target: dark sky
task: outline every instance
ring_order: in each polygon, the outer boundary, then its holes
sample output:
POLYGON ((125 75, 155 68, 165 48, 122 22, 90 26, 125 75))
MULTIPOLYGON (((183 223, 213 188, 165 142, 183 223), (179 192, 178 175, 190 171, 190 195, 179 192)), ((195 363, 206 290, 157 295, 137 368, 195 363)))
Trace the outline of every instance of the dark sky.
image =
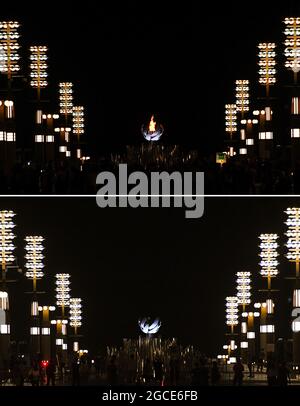
MULTIPOLYGON (((283 212, 289 205, 299 205, 299 199, 251 198, 205 198, 205 215, 200 219, 186 220, 182 209, 122 209, 118 208, 102 209, 97 207, 94 198, 21 198, 1 198, 1 209, 8 208, 16 212, 16 227, 19 265, 23 263, 23 237, 27 234, 40 234, 46 238, 46 276, 42 285, 49 293, 40 300, 46 303, 53 303, 54 287, 54 275, 60 271, 72 274, 72 295, 82 297, 83 307, 85 343, 92 350, 101 349, 106 344, 120 344, 122 337, 136 337, 139 333, 137 321, 141 315, 160 316, 163 324, 161 334, 165 337, 178 337, 182 343, 193 343, 209 353, 216 353, 222 344, 225 330, 224 303, 225 296, 235 294, 235 272, 248 270, 254 273, 255 300, 262 299, 256 290, 265 286, 258 274, 258 234, 263 233, 280 233, 281 254, 284 250, 285 216, 283 212)), ((293 276, 294 272, 282 255, 279 260, 281 276, 273 285, 282 290, 278 297, 278 313, 280 320, 280 334, 288 334, 289 315, 287 307, 291 286, 284 276, 293 276)), ((19 339, 24 339, 25 320, 27 316, 24 309, 29 309, 29 297, 23 293, 30 288, 30 282, 20 278, 19 283, 11 287, 11 305, 19 339)))
POLYGON ((252 82, 252 96, 259 94, 254 84, 257 80, 256 46, 259 41, 270 40, 282 44, 282 19, 287 15, 300 13, 300 8, 296 1, 275 2, 271 1, 244 1, 210 2, 186 1, 178 3, 167 1, 148 1, 98 2, 88 0, 80 3, 68 2, 52 2, 44 6, 39 2, 26 2, 26 6, 15 5, 9 10, 6 4, 1 12, 3 18, 17 18, 22 24, 22 42, 24 49, 33 42, 49 44, 50 50, 50 97, 55 102, 58 81, 72 80, 75 84, 76 103, 86 105, 88 113, 88 136, 91 144, 101 152, 113 147, 141 142, 140 127, 154 112, 166 128, 165 142, 186 144, 199 147, 200 152, 215 150, 223 138, 224 120, 224 103, 234 101, 234 81, 239 78, 249 78, 252 82))

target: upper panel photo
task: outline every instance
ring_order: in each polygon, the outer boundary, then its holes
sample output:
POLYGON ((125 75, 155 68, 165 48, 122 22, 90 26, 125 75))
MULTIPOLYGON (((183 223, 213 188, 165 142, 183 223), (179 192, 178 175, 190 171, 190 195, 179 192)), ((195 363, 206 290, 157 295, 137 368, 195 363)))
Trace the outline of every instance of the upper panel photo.
POLYGON ((120 164, 127 164, 129 171, 204 172, 205 195, 265 195, 300 194, 300 7, 285 8, 279 5, 252 7, 246 11, 234 2, 218 8, 200 16, 192 5, 146 8, 133 2, 119 7, 100 7, 88 6, 81 12, 63 7, 58 18, 56 10, 49 10, 44 15, 11 12, 0 17, 0 193, 5 195, 26 194, 96 194, 96 176, 102 171, 117 172, 120 164))

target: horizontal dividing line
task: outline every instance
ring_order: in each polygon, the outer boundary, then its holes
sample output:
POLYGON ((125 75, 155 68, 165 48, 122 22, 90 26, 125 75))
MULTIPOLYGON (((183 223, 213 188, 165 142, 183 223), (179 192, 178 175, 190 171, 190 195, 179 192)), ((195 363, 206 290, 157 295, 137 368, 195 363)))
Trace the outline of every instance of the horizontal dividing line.
POLYGON ((176 195, 144 194, 143 195, 137 194, 121 194, 111 194, 107 195, 95 194, 60 194, 59 195, 53 194, 30 194, 22 195, 0 195, 0 201, 2 197, 3 198, 85 198, 108 197, 163 197, 193 197, 216 198, 300 198, 300 195, 236 195, 226 195, 196 194, 180 194, 176 195))

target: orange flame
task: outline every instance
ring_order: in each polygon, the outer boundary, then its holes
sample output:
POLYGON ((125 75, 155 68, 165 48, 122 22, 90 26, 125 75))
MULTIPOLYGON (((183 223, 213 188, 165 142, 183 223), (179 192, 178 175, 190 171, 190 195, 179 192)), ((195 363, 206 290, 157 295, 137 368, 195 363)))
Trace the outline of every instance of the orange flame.
POLYGON ((156 122, 154 120, 154 116, 151 116, 151 119, 149 125, 149 132, 155 132, 156 130, 156 122))

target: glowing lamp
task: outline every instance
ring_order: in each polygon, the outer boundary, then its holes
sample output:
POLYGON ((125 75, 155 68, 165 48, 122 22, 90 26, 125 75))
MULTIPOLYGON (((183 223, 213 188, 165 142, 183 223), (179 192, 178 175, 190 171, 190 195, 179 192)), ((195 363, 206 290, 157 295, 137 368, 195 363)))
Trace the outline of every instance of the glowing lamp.
POLYGON ((144 318, 138 321, 138 323, 140 328, 143 333, 152 335, 157 333, 159 330, 161 326, 161 322, 158 318, 154 320, 154 321, 149 318, 144 318))
POLYGON ((44 266, 43 261, 44 257, 43 252, 44 248, 42 244, 43 244, 44 238, 40 236, 28 236, 24 239, 26 243, 25 248, 26 253, 25 256, 26 261, 25 266, 27 268, 26 277, 33 280, 41 279, 44 275, 43 270, 44 266))
POLYGON ((294 18, 292 17, 284 19, 285 28, 284 33, 286 38, 284 43, 286 48, 285 49, 284 54, 286 58, 285 67, 290 70, 297 74, 300 70, 300 17, 294 18))
POLYGON ((236 277, 237 275, 237 294, 238 304, 244 306, 244 307, 249 304, 251 303, 251 273, 249 272, 237 272, 236 277))
POLYGON ((243 113, 249 111, 249 81, 247 80, 237 80, 236 83, 236 107, 238 112, 242 112, 243 113))
POLYGON ((61 82, 59 85, 59 93, 60 109, 60 113, 65 115, 72 114, 73 112, 73 83, 69 82, 61 82))
POLYGON ((276 55, 275 49, 277 45, 274 43, 260 43, 258 46, 259 51, 258 54, 259 60, 258 64, 259 68, 259 83, 267 86, 276 84, 276 68, 275 70, 276 63, 275 59, 276 55))
POLYGON ((77 328, 82 326, 82 310, 81 299, 79 298, 71 298, 70 301, 70 314, 69 318, 70 322, 70 326, 74 328, 76 333, 77 328))
POLYGON ((230 296, 232 297, 226 297, 226 323, 229 327, 230 325, 233 330, 234 326, 238 325, 238 308, 239 302, 237 297, 230 296))
POLYGON ((260 273, 263 277, 272 278, 276 277, 279 273, 277 268, 279 264, 277 258, 279 254, 277 253, 278 243, 277 244, 278 234, 262 234, 259 236, 260 242, 259 246, 261 250, 259 256, 262 258, 259 264, 261 268, 260 273))
POLYGON ((70 300, 70 283, 69 278, 70 280, 70 275, 65 273, 60 273, 62 274, 56 274, 56 302, 57 306, 69 306, 70 300))
POLYGON ((30 76, 31 80, 30 84, 33 88, 37 88, 39 89, 44 88, 48 85, 47 78, 48 77, 47 70, 47 50, 48 50, 46 46, 30 46, 30 67, 31 71, 30 76))
POLYGON ((10 78, 12 74, 16 73, 20 70, 19 59, 20 61, 19 50, 19 42, 18 44, 19 35, 18 30, 20 26, 18 22, 14 21, 4 21, 0 23, 0 72, 7 74, 10 78))
POLYGON ((163 127, 162 125, 157 123, 154 119, 154 116, 152 116, 150 120, 149 125, 143 125, 142 128, 142 133, 144 137, 147 141, 158 141, 161 137, 164 131, 163 127))
POLYGON ((15 226, 13 222, 13 217, 16 215, 11 211, 2 210, 4 211, 0 211, 0 260, 3 265, 8 264, 14 261, 15 259, 13 252, 15 249, 13 242, 15 236, 12 231, 15 226))

